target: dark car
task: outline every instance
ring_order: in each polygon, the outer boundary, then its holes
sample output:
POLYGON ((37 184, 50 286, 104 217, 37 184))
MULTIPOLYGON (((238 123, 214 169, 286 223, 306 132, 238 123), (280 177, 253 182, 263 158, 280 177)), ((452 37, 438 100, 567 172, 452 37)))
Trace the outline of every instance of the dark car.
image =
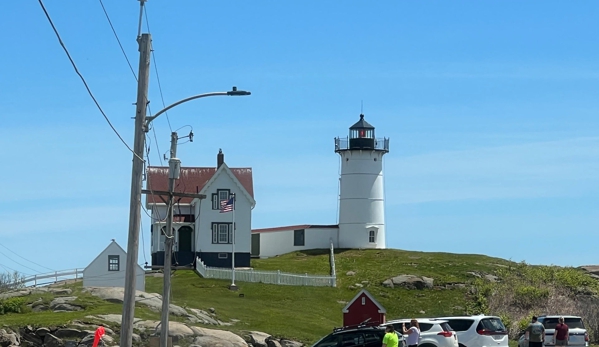
POLYGON ((369 325, 361 325, 357 326, 352 326, 334 329, 332 333, 324 337, 315 343, 312 347, 381 347, 382 341, 385 334, 384 327, 369 325))

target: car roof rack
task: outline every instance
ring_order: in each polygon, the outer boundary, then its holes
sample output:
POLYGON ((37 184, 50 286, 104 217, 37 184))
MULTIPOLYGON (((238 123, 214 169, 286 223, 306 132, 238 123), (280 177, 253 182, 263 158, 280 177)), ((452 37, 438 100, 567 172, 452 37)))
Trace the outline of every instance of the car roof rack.
POLYGON ((379 326, 380 325, 378 321, 371 321, 371 318, 368 318, 368 319, 358 324, 345 326, 341 327, 337 327, 333 329, 333 332, 337 332, 347 330, 354 329, 358 329, 362 328, 379 326))

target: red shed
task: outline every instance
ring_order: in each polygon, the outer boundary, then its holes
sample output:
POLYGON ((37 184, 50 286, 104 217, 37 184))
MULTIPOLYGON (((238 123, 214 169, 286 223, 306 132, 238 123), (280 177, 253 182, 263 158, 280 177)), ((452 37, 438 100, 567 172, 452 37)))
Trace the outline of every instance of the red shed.
POLYGON ((385 318, 386 310, 367 290, 363 289, 343 308, 343 325, 346 326, 359 324, 369 319, 371 323, 377 322, 381 324, 385 322, 385 318))

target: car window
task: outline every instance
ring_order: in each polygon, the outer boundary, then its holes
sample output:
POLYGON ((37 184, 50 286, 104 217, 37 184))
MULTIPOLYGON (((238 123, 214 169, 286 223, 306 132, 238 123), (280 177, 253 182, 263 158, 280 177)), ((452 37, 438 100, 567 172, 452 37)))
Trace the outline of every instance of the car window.
POLYGON ((469 319, 449 319, 448 322, 449 326, 455 331, 457 332, 466 331, 473 325, 474 321, 475 320, 469 319))
MULTIPOLYGON (((427 323, 419 323, 420 331, 423 332, 430 331, 433 326, 433 324, 427 323)), ((406 325, 406 328, 408 328, 408 325, 406 325)))
POLYGON ((441 328, 442 326, 443 331, 453 331, 452 327, 447 323, 440 323, 441 328))
POLYGON ((477 331, 480 330, 491 331, 495 332, 496 331, 506 331, 506 329, 501 320, 502 319, 496 318, 483 318, 479 323, 477 327, 477 331))
MULTIPOLYGON (((565 323, 570 329, 579 328, 583 329, 585 328, 581 318, 565 318, 565 323)), ((556 326, 559 322, 558 317, 547 317, 543 319, 541 320, 542 319, 538 320, 544 325, 545 329, 555 329, 556 326)))
POLYGON ((364 332, 364 335, 366 343, 370 344, 371 343, 378 342, 382 342, 383 337, 384 337, 384 331, 378 332, 370 331, 372 332, 364 332))
POLYGON ((349 332, 351 333, 342 334, 341 337, 341 347, 346 347, 359 346, 364 344, 364 335, 360 332, 349 332))
POLYGON ((339 336, 337 335, 330 335, 324 338, 316 344, 315 343, 314 347, 336 347, 338 342, 339 336))

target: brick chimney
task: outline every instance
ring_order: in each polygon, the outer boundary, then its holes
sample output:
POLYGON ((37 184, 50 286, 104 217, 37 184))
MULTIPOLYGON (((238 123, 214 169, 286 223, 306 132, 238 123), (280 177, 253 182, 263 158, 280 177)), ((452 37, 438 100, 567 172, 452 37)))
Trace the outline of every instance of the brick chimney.
POLYGON ((217 156, 217 170, 224 162, 224 154, 222 153, 222 149, 219 149, 219 152, 217 156))

